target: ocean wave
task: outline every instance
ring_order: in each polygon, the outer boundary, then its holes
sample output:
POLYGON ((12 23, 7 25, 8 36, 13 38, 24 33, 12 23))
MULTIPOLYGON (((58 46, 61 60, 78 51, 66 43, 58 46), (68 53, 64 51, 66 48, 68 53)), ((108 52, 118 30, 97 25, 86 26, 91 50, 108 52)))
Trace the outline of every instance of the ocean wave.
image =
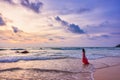
POLYGON ((51 57, 47 56, 49 57, 44 56, 46 57, 36 56, 3 56, 5 57, 0 57, 0 62, 16 62, 22 60, 28 61, 31 60, 46 60, 59 59, 63 59, 68 57, 62 56, 64 57, 60 56, 49 56, 51 57))
MULTIPOLYGON (((50 69, 44 69, 34 68, 30 68, 26 69, 17 67, 16 68, 12 68, 0 70, 0 72, 12 71, 25 70, 35 71, 39 72, 37 71, 42 72, 50 72, 63 73, 81 73, 79 72, 66 71, 62 70, 50 69)), ((82 74, 82 71, 81 72, 82 74)))
POLYGON ((51 48, 49 49, 58 50, 81 50, 83 48, 77 47, 61 47, 59 48, 51 48))
POLYGON ((9 49, 12 50, 26 50, 22 48, 12 48, 14 49, 9 49))
MULTIPOLYGON (((64 57, 68 58, 72 58, 81 59, 82 57, 82 50, 81 52, 82 47, 58 47, 60 48, 56 47, 58 48, 52 47, 48 47, 46 48, 42 48, 42 50, 38 48, 32 49, 33 48, 30 48, 26 50, 30 52, 28 54, 14 53, 17 51, 22 50, 24 49, 20 48, 14 48, 12 49, 14 50, 10 49, 4 51, 0 51, 0 62, 15 62, 21 60, 46 60, 55 59, 66 58, 64 57), (16 51, 14 51, 15 49, 16 51)), ((90 48, 85 48, 86 50, 86 55, 89 60, 93 60, 102 58, 107 57, 120 57, 120 53, 119 55, 120 51, 119 48, 111 49, 113 48, 96 48, 98 49, 94 48, 92 49, 90 48)))

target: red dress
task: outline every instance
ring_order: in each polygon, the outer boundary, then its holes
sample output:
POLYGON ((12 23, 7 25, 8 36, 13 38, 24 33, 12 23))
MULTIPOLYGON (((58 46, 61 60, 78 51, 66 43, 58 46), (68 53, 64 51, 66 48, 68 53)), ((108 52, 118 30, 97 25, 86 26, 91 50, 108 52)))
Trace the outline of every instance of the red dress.
POLYGON ((87 57, 86 57, 84 52, 83 51, 82 58, 82 62, 85 64, 89 64, 87 57))

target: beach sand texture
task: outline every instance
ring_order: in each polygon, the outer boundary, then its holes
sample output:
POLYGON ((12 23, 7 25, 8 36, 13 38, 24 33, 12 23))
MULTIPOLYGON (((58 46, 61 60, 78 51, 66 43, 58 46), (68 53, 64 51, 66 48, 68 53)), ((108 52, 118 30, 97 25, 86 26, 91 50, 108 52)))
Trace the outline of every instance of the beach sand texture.
POLYGON ((0 80, 120 80, 120 75, 119 77, 120 71, 120 58, 114 57, 110 57, 106 58, 103 58, 95 60, 90 60, 91 65, 86 66, 81 63, 81 59, 61 59, 47 60, 43 60, 25 61, 21 61, 9 63, 0 63, 0 80))

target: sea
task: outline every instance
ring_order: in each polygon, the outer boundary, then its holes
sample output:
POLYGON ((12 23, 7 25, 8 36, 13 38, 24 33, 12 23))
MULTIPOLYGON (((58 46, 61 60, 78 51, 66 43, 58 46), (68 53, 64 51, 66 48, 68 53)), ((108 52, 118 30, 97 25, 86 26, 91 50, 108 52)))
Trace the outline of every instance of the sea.
POLYGON ((89 60, 93 60, 107 57, 120 57, 120 48, 118 47, 39 47, 35 48, 0 48, 0 62, 16 62, 22 60, 28 61, 33 60, 46 60, 61 59, 67 58, 80 59, 82 58, 82 49, 84 48, 86 52, 86 55, 89 60), (30 53, 24 54, 20 53, 16 53, 17 51, 21 52, 24 51, 26 50, 30 53))

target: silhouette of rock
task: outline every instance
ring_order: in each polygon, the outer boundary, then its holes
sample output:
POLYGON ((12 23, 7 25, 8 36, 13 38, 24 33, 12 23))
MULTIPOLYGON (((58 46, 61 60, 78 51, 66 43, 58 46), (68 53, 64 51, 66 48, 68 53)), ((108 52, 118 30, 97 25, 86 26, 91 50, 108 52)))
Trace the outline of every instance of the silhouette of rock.
POLYGON ((119 44, 114 47, 120 47, 120 44, 119 44))
POLYGON ((24 54, 28 53, 30 53, 26 50, 24 51, 20 52, 24 54))

